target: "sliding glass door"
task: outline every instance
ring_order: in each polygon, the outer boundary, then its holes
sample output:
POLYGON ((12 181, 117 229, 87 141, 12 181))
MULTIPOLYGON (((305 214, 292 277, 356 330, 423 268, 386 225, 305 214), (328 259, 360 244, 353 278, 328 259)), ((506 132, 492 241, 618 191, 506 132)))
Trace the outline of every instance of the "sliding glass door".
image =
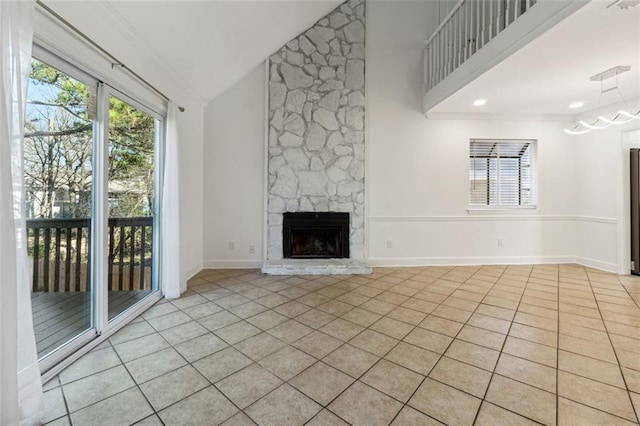
POLYGON ((61 346, 94 328, 93 302, 94 296, 91 255, 91 230, 94 171, 93 162, 95 115, 90 107, 95 105, 95 81, 77 79, 54 67, 34 58, 30 77, 25 122, 24 169, 28 239, 28 251, 31 258, 32 281, 31 288, 34 327, 38 355, 41 359, 61 346))
POLYGON ((139 311, 139 303, 158 293, 158 241, 157 230, 158 162, 163 131, 163 117, 80 70, 52 55, 42 51, 42 57, 33 59, 29 82, 25 126, 24 165, 28 237, 32 277, 31 285, 34 326, 38 356, 46 369, 91 340, 121 324, 139 311))
POLYGON ((131 100, 125 101, 120 93, 119 97, 111 94, 108 98, 108 242, 108 320, 112 319, 158 288, 155 286, 153 262, 155 252, 154 235, 155 165, 156 119, 140 107, 134 107, 131 100))

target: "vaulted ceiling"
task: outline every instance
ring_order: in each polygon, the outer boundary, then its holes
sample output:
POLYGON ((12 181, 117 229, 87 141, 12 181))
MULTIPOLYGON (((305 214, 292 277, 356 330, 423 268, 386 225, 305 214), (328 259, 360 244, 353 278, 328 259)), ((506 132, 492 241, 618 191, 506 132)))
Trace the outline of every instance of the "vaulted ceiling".
POLYGON ((238 81, 284 44, 305 30, 341 3, 336 0, 307 0, 285 1, 273 0, 251 1, 191 1, 100 0, 92 1, 44 0, 47 5, 151 83, 160 86, 167 81, 189 93, 204 105, 238 81))
MULTIPOLYGON (((49 6, 139 74, 160 88, 179 88, 204 105, 245 76, 272 53, 340 4, 340 0, 125 0, 101 0, 85 1, 63 0, 42 0, 49 6)), ((640 97, 640 6, 624 10, 611 5, 611 0, 595 0, 435 107, 431 112, 442 113, 546 114, 570 116, 620 101, 614 92, 599 100, 599 84, 588 81, 590 76, 617 65, 630 65, 633 70, 620 76, 620 89, 627 100, 640 97), (487 105, 479 109, 470 105, 477 98, 487 98, 487 105), (578 101, 586 102, 581 110, 568 110, 568 104, 578 101)))

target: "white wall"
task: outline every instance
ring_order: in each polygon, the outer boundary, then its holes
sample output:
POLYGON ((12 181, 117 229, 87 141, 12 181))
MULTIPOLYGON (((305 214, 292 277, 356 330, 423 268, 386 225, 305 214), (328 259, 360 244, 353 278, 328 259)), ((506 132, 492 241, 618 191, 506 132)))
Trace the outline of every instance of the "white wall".
POLYGON ((422 40, 432 32, 437 23, 433 16, 433 5, 427 2, 371 2, 368 11, 367 57, 368 115, 369 257, 372 263, 385 265, 556 262, 572 261, 574 249, 574 178, 573 141, 561 131, 568 123, 548 121, 504 120, 428 120, 421 113, 422 40), (539 210, 507 215, 496 213, 477 215, 468 213, 468 146, 470 138, 522 138, 538 140, 539 186, 539 210), (498 247, 498 237, 502 240, 502 247, 498 247))
POLYGON ((631 148, 640 148, 640 124, 634 123, 630 123, 621 130, 621 140, 622 144, 620 152, 621 158, 620 163, 622 172, 618 174, 621 179, 621 183, 618 187, 620 194, 618 198, 618 206, 619 206, 617 219, 618 237, 618 273, 627 275, 630 271, 631 245, 631 226, 630 209, 631 205, 630 194, 630 160, 629 152, 631 148))
POLYGON ((632 125, 622 127, 614 126, 575 137, 576 147, 576 189, 576 257, 580 263, 621 273, 628 273, 630 256, 629 197, 629 148, 640 147, 640 131, 628 132, 632 125))
MULTIPOLYGON (((367 174, 367 240, 369 261, 375 265, 579 262, 604 269, 617 270, 620 240, 618 236, 622 174, 620 137, 612 146, 606 144, 604 133, 593 132, 590 137, 570 137, 563 132, 571 123, 534 120, 427 120, 421 112, 422 42, 437 26, 437 2, 388 2, 368 2, 367 19, 366 118, 367 174), (468 144, 470 138, 532 138, 538 140, 538 163, 539 211, 528 211, 521 214, 471 214, 467 213, 468 187, 468 144), (595 189, 599 197, 590 196, 595 189)), ((204 190, 204 229, 203 252, 205 267, 258 267, 262 258, 264 170, 264 70, 260 67, 205 109, 204 190), (255 243, 256 252, 249 255, 247 247, 255 243), (228 248, 228 241, 235 241, 235 251, 228 248)))
POLYGON ((179 115, 179 122, 178 126, 180 146, 180 180, 181 202, 181 233, 183 252, 183 277, 188 279, 202 269, 203 227, 203 144, 204 108, 197 102, 184 100, 178 104, 184 107, 185 111, 179 115))
POLYGON ((265 70, 262 64, 228 91, 215 99, 206 107, 204 115, 204 153, 203 222, 203 262, 205 267, 258 267, 262 265, 263 252, 264 190, 264 160, 265 70), (255 253, 249 253, 251 244, 255 253), (230 242, 234 242, 234 249, 230 248, 230 242))
POLYGON ((576 214, 579 218, 576 224, 576 256, 584 263, 596 266, 601 262, 606 269, 617 270, 618 254, 618 237, 617 233, 618 199, 621 193, 618 187, 622 180, 621 153, 622 149, 620 129, 614 128, 609 128, 604 130, 594 131, 584 135, 576 136, 576 189, 576 214))
POLYGON ((413 125, 394 127, 399 120, 382 120, 372 112, 370 141, 370 207, 369 258, 375 264, 401 265, 412 264, 455 264, 565 262, 572 261, 574 231, 574 179, 573 142, 562 133, 563 123, 552 122, 483 120, 427 120, 420 116, 413 125), (470 138, 529 138, 538 140, 538 211, 527 210, 515 213, 496 212, 468 213, 468 147, 470 138), (396 133, 395 138, 380 138, 386 133, 396 133), (498 238, 502 240, 502 247, 498 247, 498 238), (386 247, 390 239, 392 248, 386 247), (391 163, 388 158, 398 158, 391 163))

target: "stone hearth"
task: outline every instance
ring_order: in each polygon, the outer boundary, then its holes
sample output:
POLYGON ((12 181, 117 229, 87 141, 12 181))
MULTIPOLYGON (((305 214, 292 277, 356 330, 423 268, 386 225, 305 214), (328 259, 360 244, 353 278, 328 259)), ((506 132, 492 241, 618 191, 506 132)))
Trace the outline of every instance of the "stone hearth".
POLYGON ((263 264, 261 272, 265 274, 276 275, 341 275, 364 274, 372 274, 372 267, 362 261, 351 259, 283 259, 281 260, 268 261, 263 264))

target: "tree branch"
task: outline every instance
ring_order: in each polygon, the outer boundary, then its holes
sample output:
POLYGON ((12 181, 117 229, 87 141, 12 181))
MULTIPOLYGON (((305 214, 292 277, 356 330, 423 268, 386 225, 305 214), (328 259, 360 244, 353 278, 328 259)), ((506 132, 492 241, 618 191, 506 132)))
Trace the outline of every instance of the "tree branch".
POLYGON ((65 110, 74 116, 86 122, 86 118, 78 114, 69 108, 69 106, 76 106, 80 104, 75 104, 65 105, 56 103, 52 103, 34 100, 33 100, 26 102, 29 104, 45 106, 57 107, 61 108, 65 110))
POLYGON ((30 133, 25 133, 24 137, 46 137, 65 136, 72 135, 78 133, 84 132, 84 131, 92 129, 92 124, 87 125, 83 126, 77 128, 58 131, 38 131, 30 133))

